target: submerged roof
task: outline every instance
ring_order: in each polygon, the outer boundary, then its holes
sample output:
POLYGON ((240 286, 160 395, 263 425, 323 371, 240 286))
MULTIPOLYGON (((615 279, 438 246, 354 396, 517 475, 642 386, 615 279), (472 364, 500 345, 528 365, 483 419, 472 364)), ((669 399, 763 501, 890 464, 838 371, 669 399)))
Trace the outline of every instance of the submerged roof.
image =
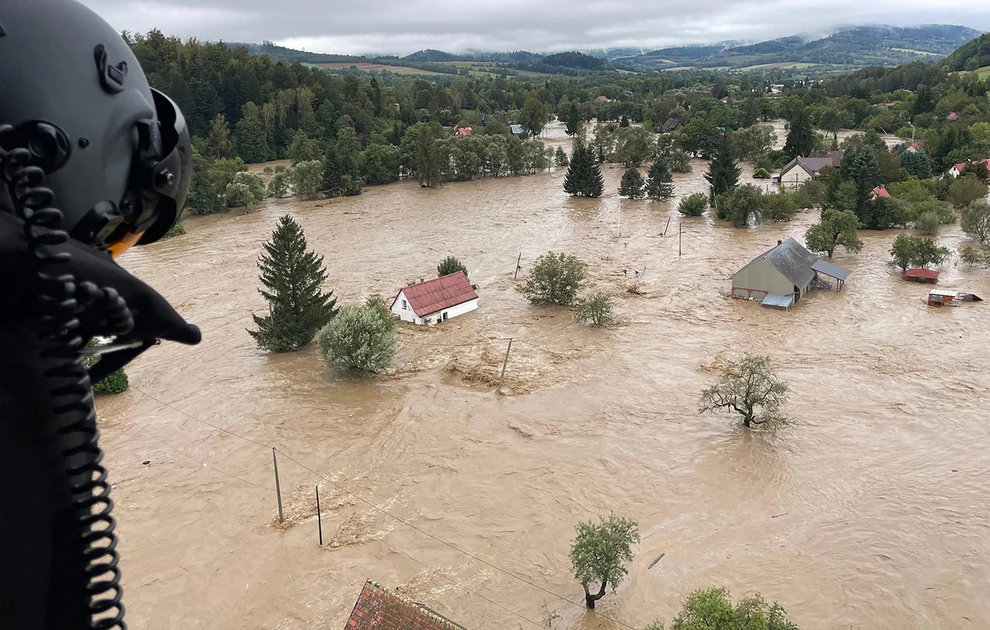
POLYGON ((811 268, 819 259, 802 245, 792 238, 788 238, 773 248, 759 255, 744 267, 740 271, 760 260, 766 259, 776 269, 796 286, 803 288, 807 287, 815 276, 815 271, 811 268))
POLYGON ((463 272, 458 271, 451 274, 402 288, 399 293, 404 294, 414 312, 417 316, 422 317, 459 304, 478 298, 478 295, 463 272))
POLYGON ((762 306, 775 308, 788 309, 793 305, 794 298, 793 294, 782 295, 774 294, 767 294, 764 298, 761 303, 762 306))
POLYGON ((837 279, 843 281, 849 276, 850 271, 838 266, 820 259, 813 264, 811 268, 815 271, 837 279))
POLYGON ((937 280, 939 276, 939 272, 934 270, 919 268, 909 269, 904 273, 906 278, 920 278, 937 280))
POLYGON ((466 630, 464 627, 447 619, 423 605, 412 602, 368 579, 343 630, 466 630))

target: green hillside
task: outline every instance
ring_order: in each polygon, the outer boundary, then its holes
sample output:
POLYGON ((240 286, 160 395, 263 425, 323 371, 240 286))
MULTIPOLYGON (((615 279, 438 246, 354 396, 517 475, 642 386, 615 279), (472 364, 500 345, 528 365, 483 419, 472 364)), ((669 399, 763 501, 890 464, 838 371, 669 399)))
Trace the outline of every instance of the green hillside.
POLYGON ((946 58, 940 65, 948 71, 976 71, 990 65, 990 33, 980 36, 965 44, 946 58))

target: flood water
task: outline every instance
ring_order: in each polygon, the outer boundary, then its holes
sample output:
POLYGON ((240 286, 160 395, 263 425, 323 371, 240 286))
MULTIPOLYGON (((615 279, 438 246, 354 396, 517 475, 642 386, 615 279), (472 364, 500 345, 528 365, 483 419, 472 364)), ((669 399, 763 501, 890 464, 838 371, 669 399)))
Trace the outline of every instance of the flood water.
MULTIPOLYGON (((801 238, 818 213, 753 229, 734 229, 705 218, 677 218, 676 205, 620 200, 615 194, 622 168, 608 166, 603 199, 571 199, 562 192, 563 172, 451 184, 429 191, 411 182, 369 188, 359 197, 304 203, 280 199, 256 210, 187 220, 188 234, 129 252, 122 263, 162 292, 205 336, 194 349, 165 343, 129 366, 130 391, 99 400, 102 435, 116 500, 128 621, 133 629, 342 629, 364 581, 370 577, 473 629, 539 628, 542 604, 559 613, 558 630, 639 628, 658 618, 667 624, 693 589, 724 584, 736 599, 757 592, 782 604, 800 628, 990 628, 990 422, 990 304, 933 309, 922 302, 929 287, 905 282, 886 265, 895 232, 863 232, 864 251, 833 260, 852 271, 842 293, 815 291, 788 313, 729 298, 730 274, 782 238, 801 238), (348 380, 328 374, 314 348, 283 355, 262 354, 250 339, 251 312, 267 312, 258 290, 256 259, 282 213, 289 213, 303 225, 310 247, 324 255, 331 287, 342 304, 393 293, 409 281, 429 277, 448 253, 464 260, 481 297, 479 310, 430 329, 402 325, 393 373, 380 379, 348 380), (745 432, 731 416, 697 414, 698 395, 712 377, 711 363, 746 351, 771 355, 793 391, 787 410, 794 424, 773 438, 745 432), (552 249, 573 253, 589 264, 587 288, 615 291, 621 325, 604 331, 577 326, 568 310, 529 306, 512 275, 520 253, 523 275, 538 255, 552 249), (618 591, 587 612, 567 559, 575 524, 612 511, 638 520, 643 540, 618 591), (272 448, 277 446, 287 528, 277 528, 272 448), (493 391, 509 337, 513 340, 502 396, 493 391), (314 487, 321 492, 324 546, 318 545, 314 487)), ((941 286, 990 295, 990 274, 952 262, 943 271, 941 286)), ((675 176, 678 196, 705 190, 702 161, 691 174, 675 176)), ((943 227, 941 241, 954 250, 965 238, 956 225, 943 227)))

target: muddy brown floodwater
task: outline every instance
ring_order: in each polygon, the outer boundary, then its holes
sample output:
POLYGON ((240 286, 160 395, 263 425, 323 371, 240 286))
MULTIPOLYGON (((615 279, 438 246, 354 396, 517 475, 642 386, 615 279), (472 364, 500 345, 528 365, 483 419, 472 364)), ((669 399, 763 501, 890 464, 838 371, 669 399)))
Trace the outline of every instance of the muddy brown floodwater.
MULTIPOLYGON (((801 237, 817 213, 753 229, 733 229, 704 218, 678 219, 674 206, 616 198, 620 167, 608 167, 603 199, 570 199, 562 191, 563 172, 459 183, 428 191, 411 182, 369 188, 359 197, 308 203, 280 200, 251 211, 187 220, 188 234, 128 253, 123 264, 159 290, 205 333, 199 348, 162 345, 132 364, 129 392, 98 403, 117 511, 127 612, 133 629, 341 629, 365 578, 399 590, 472 629, 537 628, 542 604, 557 611, 566 630, 639 628, 656 619, 669 622, 690 590, 725 584, 736 598, 758 592, 783 604, 800 628, 990 628, 990 413, 990 305, 932 309, 921 301, 929 287, 903 282, 886 264, 894 232, 865 232, 863 252, 835 258, 852 272, 842 293, 814 292, 789 313, 727 298, 730 273, 784 237, 801 237), (481 295, 480 310, 433 329, 402 326, 394 372, 381 380, 347 380, 327 374, 314 348, 283 355, 264 355, 247 334, 252 312, 264 312, 255 260, 283 212, 302 223, 310 246, 325 256, 331 287, 343 304, 395 291, 408 281, 429 277, 448 253, 465 261, 481 295), (730 416, 697 414, 698 395, 711 377, 712 362, 746 351, 770 354, 793 389, 788 411, 796 423, 775 438, 745 433, 730 416), (622 324, 608 331, 579 327, 567 310, 529 306, 511 277, 519 253, 525 273, 537 255, 552 249, 573 253, 589 263, 588 289, 615 290, 622 324), (587 612, 567 559, 575 523, 611 511, 637 519, 643 537, 624 583, 587 612), (288 528, 277 528, 271 446, 277 447, 288 528), (493 394, 493 383, 509 337, 514 339, 503 396, 493 394), (319 548, 313 491, 321 475, 325 546, 319 548), (627 293, 639 270, 641 296, 627 293), (683 225, 682 255, 678 255, 678 223, 683 225)), ((989 274, 952 263, 944 269, 941 286, 990 294, 989 274)), ((704 190, 702 162, 676 179, 678 195, 704 190)), ((954 249, 966 239, 956 225, 943 227, 941 241, 954 249)))

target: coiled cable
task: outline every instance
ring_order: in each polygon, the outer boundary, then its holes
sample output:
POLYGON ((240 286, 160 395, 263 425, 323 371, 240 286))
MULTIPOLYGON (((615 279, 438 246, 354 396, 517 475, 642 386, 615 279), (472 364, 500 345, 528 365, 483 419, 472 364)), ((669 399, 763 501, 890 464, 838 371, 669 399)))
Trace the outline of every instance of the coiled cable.
POLYGON ((45 171, 31 163, 34 155, 26 148, 3 149, 3 137, 14 130, 10 125, 2 125, 0 129, 0 168, 16 213, 23 222, 28 254, 37 280, 35 296, 43 356, 55 364, 44 373, 52 384, 49 394, 57 422, 56 433, 67 476, 75 531, 73 539, 63 546, 70 550, 68 561, 75 566, 58 569, 81 574, 90 626, 93 630, 126 630, 115 529, 107 471, 102 465, 103 453, 99 446, 92 390, 88 372, 83 366, 83 349, 85 341, 81 335, 79 314, 83 309, 98 312, 106 328, 92 334, 125 335, 135 327, 133 317, 124 299, 111 287, 100 288, 89 282, 78 282, 74 275, 61 270, 72 261, 70 253, 54 249, 68 241, 68 235, 61 227, 63 213, 52 206, 54 193, 44 186, 45 171))

